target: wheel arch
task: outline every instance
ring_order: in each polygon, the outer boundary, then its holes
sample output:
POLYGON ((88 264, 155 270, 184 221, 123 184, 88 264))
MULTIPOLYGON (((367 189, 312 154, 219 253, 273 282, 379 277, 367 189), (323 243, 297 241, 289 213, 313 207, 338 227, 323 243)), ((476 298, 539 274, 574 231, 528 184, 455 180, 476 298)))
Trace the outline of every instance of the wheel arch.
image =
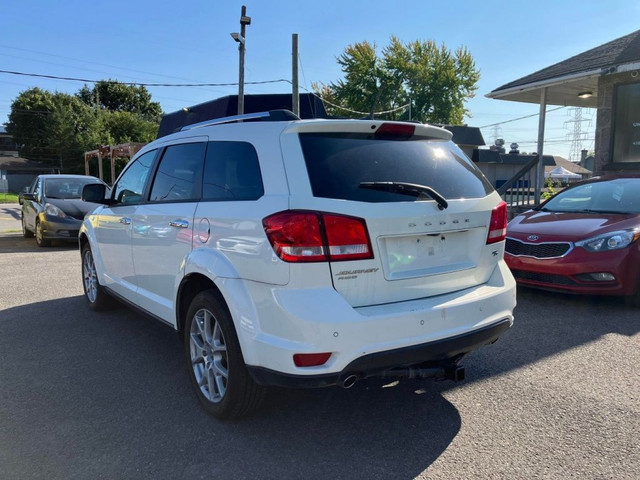
POLYGON ((183 278, 178 289, 176 305, 176 328, 182 336, 184 333, 184 328, 185 318, 190 305, 196 295, 205 290, 211 290, 225 306, 228 311, 228 306, 222 294, 213 281, 206 276, 200 273, 191 273, 183 278))
POLYGON ((244 360, 249 364, 256 363, 255 350, 252 346, 252 341, 261 330, 257 306, 244 281, 236 278, 231 279, 218 276, 214 279, 202 272, 193 272, 184 277, 177 291, 177 295, 175 304, 176 320, 176 330, 184 337, 184 328, 189 307, 195 296, 202 291, 209 290, 217 297, 231 318, 241 349, 244 360))

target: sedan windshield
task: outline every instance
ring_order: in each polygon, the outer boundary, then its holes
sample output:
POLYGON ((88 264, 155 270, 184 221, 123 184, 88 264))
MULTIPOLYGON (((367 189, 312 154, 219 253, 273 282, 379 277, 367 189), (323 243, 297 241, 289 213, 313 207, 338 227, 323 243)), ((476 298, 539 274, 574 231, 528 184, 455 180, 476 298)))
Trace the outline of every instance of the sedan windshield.
POLYGON ((47 198, 56 199, 80 199, 81 197, 83 187, 88 184, 96 183, 96 180, 89 178, 50 178, 45 180, 44 194, 47 198))
POLYGON ((558 212, 609 213, 640 214, 640 178, 620 178, 611 180, 599 181, 581 185, 562 191, 555 196, 542 207, 543 211, 558 212))

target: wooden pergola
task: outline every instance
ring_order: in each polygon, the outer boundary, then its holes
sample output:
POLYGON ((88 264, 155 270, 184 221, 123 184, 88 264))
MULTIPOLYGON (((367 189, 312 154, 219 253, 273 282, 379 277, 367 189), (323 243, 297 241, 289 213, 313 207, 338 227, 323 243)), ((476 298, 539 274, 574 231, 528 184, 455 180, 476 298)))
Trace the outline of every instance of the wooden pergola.
POLYGON ((89 151, 84 153, 85 169, 85 174, 90 175, 90 161, 94 158, 98 158, 98 164, 99 178, 103 181, 103 169, 102 160, 108 157, 110 160, 110 168, 112 184, 115 180, 115 158, 131 158, 146 145, 146 143, 136 142, 131 142, 113 146, 105 145, 95 150, 89 151))

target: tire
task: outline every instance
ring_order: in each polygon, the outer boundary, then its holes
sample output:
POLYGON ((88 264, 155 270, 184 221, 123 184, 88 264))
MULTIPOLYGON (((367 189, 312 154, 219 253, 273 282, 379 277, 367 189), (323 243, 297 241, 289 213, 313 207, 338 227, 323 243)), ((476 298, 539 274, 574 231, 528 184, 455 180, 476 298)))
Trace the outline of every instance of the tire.
POLYGON ((48 247, 51 245, 51 241, 43 237, 40 221, 36 218, 35 231, 36 242, 39 247, 48 247))
POLYGON ((232 319, 225 305, 219 299, 211 289, 198 294, 191 303, 186 317, 184 335, 184 346, 190 379, 200 402, 208 413, 219 419, 234 419, 249 415, 258 408, 264 399, 267 389, 255 383, 246 368, 232 319))
POLYGON ((113 307, 115 301, 98 282, 97 273, 94 260, 91 249, 87 242, 82 246, 81 255, 83 287, 86 299, 90 308, 95 311, 102 311, 113 307))
POLYGON ((28 230, 25 224, 24 215, 21 215, 22 233, 24 238, 31 238, 35 235, 34 234, 32 231, 28 230))

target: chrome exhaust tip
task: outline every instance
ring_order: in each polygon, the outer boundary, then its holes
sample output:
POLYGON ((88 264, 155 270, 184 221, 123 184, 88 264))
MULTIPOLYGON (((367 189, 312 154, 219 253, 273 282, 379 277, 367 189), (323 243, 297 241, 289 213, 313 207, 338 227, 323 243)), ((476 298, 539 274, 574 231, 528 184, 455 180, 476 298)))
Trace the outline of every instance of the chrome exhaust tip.
POLYGON ((351 387, 355 384, 358 379, 357 375, 348 375, 341 383, 342 388, 347 389, 351 387))

